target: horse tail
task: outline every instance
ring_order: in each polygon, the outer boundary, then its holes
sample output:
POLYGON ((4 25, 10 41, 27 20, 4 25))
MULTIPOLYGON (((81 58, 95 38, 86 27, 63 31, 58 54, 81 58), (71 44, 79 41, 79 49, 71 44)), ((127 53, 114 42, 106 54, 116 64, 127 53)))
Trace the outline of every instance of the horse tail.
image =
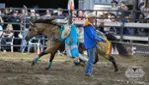
MULTIPOLYGON (((114 49, 114 51, 116 47, 118 51, 120 56, 125 56, 126 57, 130 56, 128 52, 124 46, 123 44, 114 42, 111 42, 112 45, 114 49)), ((107 39, 111 41, 120 41, 112 34, 106 34, 107 39)))
POLYGON ((130 56, 128 52, 124 46, 123 44, 119 43, 115 43, 116 45, 116 47, 119 53, 119 55, 127 57, 130 56))

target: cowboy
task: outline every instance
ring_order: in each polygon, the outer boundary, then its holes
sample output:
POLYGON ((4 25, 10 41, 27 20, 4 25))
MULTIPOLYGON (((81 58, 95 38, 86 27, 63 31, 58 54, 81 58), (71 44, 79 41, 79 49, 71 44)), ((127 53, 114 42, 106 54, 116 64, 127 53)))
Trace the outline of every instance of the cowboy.
POLYGON ((80 64, 80 60, 78 56, 79 56, 78 45, 78 38, 77 29, 75 25, 73 24, 69 24, 71 25, 67 24, 61 27, 61 31, 60 35, 61 33, 60 40, 63 41, 65 43, 65 47, 67 55, 68 56, 69 56, 74 59, 75 60, 73 60, 75 65, 76 65, 80 64))
POLYGON ((106 41, 102 38, 96 35, 96 30, 94 26, 93 25, 95 21, 95 15, 94 17, 93 13, 89 13, 86 15, 86 19, 85 22, 83 26, 84 30, 84 42, 85 48, 87 51, 88 56, 88 60, 85 68, 84 74, 87 76, 91 76, 93 69, 93 64, 95 60, 95 55, 96 49, 97 41, 100 42, 104 42, 106 41))

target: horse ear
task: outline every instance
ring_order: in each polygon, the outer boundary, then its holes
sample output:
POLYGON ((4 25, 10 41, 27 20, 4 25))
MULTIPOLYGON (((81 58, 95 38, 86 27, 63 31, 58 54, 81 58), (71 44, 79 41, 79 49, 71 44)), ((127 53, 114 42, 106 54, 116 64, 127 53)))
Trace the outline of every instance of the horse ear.
POLYGON ((29 23, 33 26, 35 25, 30 21, 29 23))

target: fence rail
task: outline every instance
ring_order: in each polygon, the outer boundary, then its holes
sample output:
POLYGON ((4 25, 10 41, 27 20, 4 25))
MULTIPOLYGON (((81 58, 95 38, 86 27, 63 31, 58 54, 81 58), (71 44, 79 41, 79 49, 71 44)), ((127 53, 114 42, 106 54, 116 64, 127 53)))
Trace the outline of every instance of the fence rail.
MULTIPOLYGON (((149 42, 149 35, 147 36, 136 36, 128 35, 130 36, 126 35, 123 35, 123 30, 125 27, 129 27, 134 29, 138 29, 142 28, 145 29, 149 29, 149 24, 147 23, 132 23, 116 22, 104 22, 104 27, 116 27, 120 28, 120 30, 121 34, 119 35, 115 35, 116 37, 122 41, 124 40, 137 41, 142 41, 149 42)), ((21 28, 23 26, 26 30, 26 25, 30 23, 26 22, 26 19, 28 18, 25 18, 22 24, 21 22, 19 23, 10 22, 6 22, 0 23, 1 24, 9 24, 20 25, 21 28)), ((117 10, 81 10, 78 9, 74 11, 94 11, 96 15, 99 11, 106 11, 110 12, 109 11, 113 12, 116 11, 117 13, 117 10)), ((57 10, 58 9, 44 8, 27 8, 27 10, 31 10, 32 9, 40 11, 47 10, 47 9, 53 11, 57 10)), ((67 19, 56 19, 55 21, 61 24, 66 24, 68 22, 67 19)), ((81 25, 85 22, 82 20, 76 20, 72 22, 77 25, 81 25)), ((7 9, 16 10, 20 10, 24 8, 9 8, 7 9)), ((22 30, 14 30, 14 32, 21 32, 25 31, 20 28, 22 30)), ((23 38, 19 38, 15 37, 14 39, 16 40, 21 39, 25 39, 23 38)), ((134 9, 133 12, 148 12, 146 11, 134 11, 134 9)), ((63 11, 67 11, 65 12, 69 11, 67 9, 63 9, 63 11)), ((108 19, 106 18, 100 18, 96 17, 99 19, 108 19)), ((102 20, 100 21, 97 22, 99 23, 103 22, 102 20)), ((15 45, 13 46, 17 46, 17 47, 21 45, 15 45)), ((128 12, 132 12, 132 11, 128 11, 128 12)))

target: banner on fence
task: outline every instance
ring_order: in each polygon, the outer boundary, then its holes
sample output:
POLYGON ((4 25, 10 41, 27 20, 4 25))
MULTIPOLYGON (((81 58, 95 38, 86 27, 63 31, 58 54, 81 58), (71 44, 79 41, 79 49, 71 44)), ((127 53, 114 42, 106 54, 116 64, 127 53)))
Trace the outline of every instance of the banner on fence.
MULTIPOLYGON (((118 42, 113 42, 115 43, 119 43, 123 44, 126 49, 129 53, 129 54, 133 55, 144 56, 149 56, 149 45, 145 44, 140 44, 134 43, 130 44, 132 43, 118 42)), ((116 50, 114 50, 113 49, 112 54, 118 54, 117 48, 116 50)))

